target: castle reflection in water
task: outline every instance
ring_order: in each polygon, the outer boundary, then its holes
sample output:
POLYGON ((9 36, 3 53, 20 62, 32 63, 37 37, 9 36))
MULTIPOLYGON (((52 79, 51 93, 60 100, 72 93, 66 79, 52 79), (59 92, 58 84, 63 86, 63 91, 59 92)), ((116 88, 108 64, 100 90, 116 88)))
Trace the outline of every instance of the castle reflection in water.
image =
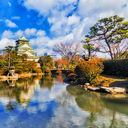
MULTIPOLYGON (((123 103, 119 102, 119 98, 115 98, 114 96, 108 94, 104 94, 93 92, 86 92, 77 86, 69 85, 63 82, 63 76, 59 76, 53 77, 49 76, 41 77, 40 76, 23 79, 20 79, 16 81, 6 81, 0 82, 0 115, 1 119, 0 123, 0 127, 13 128, 29 128, 27 127, 34 128, 73 128, 79 128, 92 127, 99 128, 97 127, 106 128, 126 128, 128 125, 128 108, 127 110, 128 103, 123 103)), ((123 98, 122 94, 122 98, 127 101, 128 97, 127 95, 123 98)))
POLYGON ((43 78, 40 76, 37 77, 27 78, 16 80, 10 80, 4 81, 0 81, 0 102, 2 102, 8 106, 9 104, 13 106, 13 104, 19 104, 25 107, 26 107, 29 102, 35 91, 36 90, 41 87, 42 88, 48 88, 50 89, 54 84, 53 78, 50 76, 45 77, 43 78))

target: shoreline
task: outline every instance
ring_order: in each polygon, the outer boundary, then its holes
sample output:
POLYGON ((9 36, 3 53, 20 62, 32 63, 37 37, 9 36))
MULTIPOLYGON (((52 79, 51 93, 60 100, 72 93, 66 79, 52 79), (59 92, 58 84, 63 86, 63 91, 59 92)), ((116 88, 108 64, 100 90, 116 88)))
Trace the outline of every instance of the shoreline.
POLYGON ((45 74, 43 73, 23 73, 21 74, 16 74, 13 76, 6 76, 4 75, 0 76, 0 81, 13 80, 18 80, 20 78, 28 78, 34 76, 43 76, 45 74))
POLYGON ((111 76, 102 76, 104 75, 101 76, 98 78, 99 82, 100 83, 96 85, 88 83, 83 83, 83 84, 79 82, 78 81, 75 77, 75 79, 72 77, 67 77, 67 81, 66 82, 70 84, 68 85, 79 86, 85 90, 86 91, 100 92, 113 94, 124 94, 128 93, 128 78, 119 78, 115 77, 115 78, 111 76))

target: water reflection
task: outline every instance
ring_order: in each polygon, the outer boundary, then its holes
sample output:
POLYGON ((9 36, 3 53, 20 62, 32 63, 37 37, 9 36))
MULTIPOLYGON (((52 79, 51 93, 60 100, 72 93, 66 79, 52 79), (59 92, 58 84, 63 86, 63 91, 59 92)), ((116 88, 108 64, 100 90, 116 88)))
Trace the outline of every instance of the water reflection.
POLYGON ((46 76, 39 80, 41 81, 39 83, 41 88, 46 88, 51 89, 54 85, 54 79, 51 75, 47 75, 49 76, 46 76))
MULTIPOLYGON (((86 122, 85 126, 109 128, 124 128, 128 127, 128 121, 127 117, 128 111, 127 107, 128 105, 127 103, 120 103, 118 102, 122 100, 122 98, 119 99, 114 96, 110 95, 100 94, 102 93, 90 92, 83 92, 83 90, 78 87, 69 85, 67 88, 68 92, 75 96, 75 100, 78 106, 83 110, 87 112, 89 112, 89 114, 86 118, 86 122), (79 91, 80 90, 82 91, 79 91), (114 101, 116 102, 113 102, 114 101), (126 115, 123 115, 124 114, 126 115)), ((125 97, 126 100, 128 97, 125 97)), ((123 95, 122 97, 124 97, 123 95)))
MULTIPOLYGON (((128 124, 128 111, 127 106, 128 106, 126 102, 120 103, 118 97, 113 97, 112 95, 108 95, 92 92, 85 92, 77 86, 67 86, 63 81, 63 76, 62 75, 54 77, 49 76, 41 77, 35 77, 27 79, 20 79, 16 81, 8 81, 0 82, 0 128, 4 127, 9 128, 67 128, 90 128, 88 127, 97 128, 126 128, 128 124)), ((127 97, 122 96, 123 100, 127 102, 127 97)))
POLYGON ((29 79, 31 78, 27 79, 29 78, 24 79, 20 79, 16 81, 14 80, 0 82, 0 97, 6 98, 7 99, 8 97, 7 109, 10 108, 14 108, 10 106, 16 106, 12 104, 17 104, 11 101, 12 100, 14 101, 15 99, 15 102, 19 103, 23 106, 25 107, 30 101, 31 98, 34 93, 34 92, 36 89, 37 84, 37 80, 41 79, 39 77, 37 78, 33 78, 29 79))

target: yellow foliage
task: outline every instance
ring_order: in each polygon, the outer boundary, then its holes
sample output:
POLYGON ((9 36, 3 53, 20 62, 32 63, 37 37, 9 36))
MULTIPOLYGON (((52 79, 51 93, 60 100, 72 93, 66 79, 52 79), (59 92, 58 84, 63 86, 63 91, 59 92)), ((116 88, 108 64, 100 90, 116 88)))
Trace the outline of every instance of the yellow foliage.
POLYGON ((79 76, 77 77, 81 78, 85 80, 85 82, 89 82, 92 83, 100 74, 101 72, 102 74, 103 69, 103 65, 99 58, 96 57, 88 61, 81 61, 78 65, 75 70, 75 73, 79 76))

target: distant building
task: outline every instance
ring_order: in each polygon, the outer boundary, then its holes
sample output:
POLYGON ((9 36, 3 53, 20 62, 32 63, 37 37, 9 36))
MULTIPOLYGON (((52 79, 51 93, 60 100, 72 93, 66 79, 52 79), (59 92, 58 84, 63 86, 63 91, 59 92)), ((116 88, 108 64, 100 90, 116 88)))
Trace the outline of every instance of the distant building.
POLYGON ((29 45, 29 40, 28 40, 23 36, 19 38, 16 42, 16 47, 15 48, 19 55, 23 55, 24 54, 28 55, 29 59, 26 59, 32 61, 33 61, 33 60, 37 62, 38 60, 38 56, 37 58, 35 51, 34 53, 34 49, 29 45))
POLYGON ((51 53, 51 55, 48 53, 44 53, 44 56, 50 56, 55 60, 56 59, 56 55, 52 55, 51 53))
POLYGON ((44 56, 48 56, 48 53, 44 53, 44 56))

